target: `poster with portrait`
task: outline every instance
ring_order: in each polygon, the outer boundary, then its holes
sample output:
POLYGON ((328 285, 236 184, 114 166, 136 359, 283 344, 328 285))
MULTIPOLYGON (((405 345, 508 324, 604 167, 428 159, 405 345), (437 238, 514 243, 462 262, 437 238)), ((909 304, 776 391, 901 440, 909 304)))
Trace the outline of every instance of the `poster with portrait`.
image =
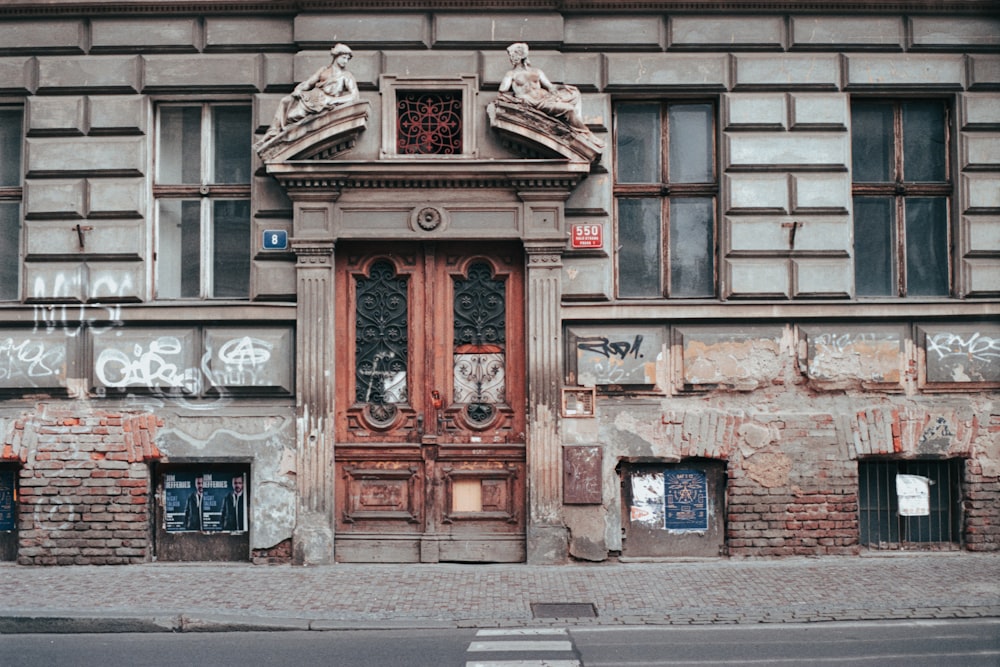
POLYGON ((165 527, 167 532, 240 532, 248 529, 248 504, 246 491, 247 473, 237 470, 207 467, 201 470, 166 473, 163 478, 165 527))

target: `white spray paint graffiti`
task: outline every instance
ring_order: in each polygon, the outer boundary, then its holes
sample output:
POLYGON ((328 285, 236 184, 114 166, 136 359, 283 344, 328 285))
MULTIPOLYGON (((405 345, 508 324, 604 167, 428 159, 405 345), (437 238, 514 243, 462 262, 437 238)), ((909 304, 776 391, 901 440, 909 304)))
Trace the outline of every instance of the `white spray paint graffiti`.
POLYGON ((898 382, 900 375, 900 336, 894 333, 824 333, 808 337, 812 347, 807 371, 812 378, 829 379, 852 377, 863 380, 886 382, 898 382))
POLYGON ((105 333, 115 327, 119 327, 123 325, 120 306, 82 305, 75 306, 68 305, 52 306, 34 306, 33 313, 34 326, 31 333, 39 333, 43 328, 46 333, 58 331, 62 332, 71 337, 79 335, 85 330, 89 330, 95 334, 105 333))
POLYGON ((262 371, 266 370, 271 357, 272 344, 264 340, 247 336, 229 339, 220 348, 216 357, 223 367, 213 372, 216 383, 226 385, 251 386, 267 384, 267 378, 260 375, 262 371))
POLYGON ((985 335, 978 332, 964 334, 949 332, 941 332, 927 337, 926 346, 927 352, 928 376, 930 380, 948 382, 1000 381, 1000 339, 985 335))
POLYGON ((147 349, 139 344, 134 344, 131 356, 124 351, 114 348, 106 348, 101 351, 95 363, 95 371, 97 378, 104 386, 118 388, 137 386, 153 388, 169 388, 178 389, 187 394, 200 394, 202 389, 200 373, 196 368, 182 368, 167 358, 183 354, 183 347, 179 338, 172 336, 164 336, 150 341, 147 349))
POLYGON ((128 298, 136 296, 135 284, 131 274, 121 271, 102 271, 90 266, 81 266, 74 270, 59 272, 53 275, 49 274, 35 276, 31 283, 31 295, 35 300, 70 299, 86 294, 90 298, 128 298))
POLYGON ((33 524, 38 529, 49 531, 64 531, 73 529, 78 518, 74 505, 70 504, 61 504, 49 506, 47 510, 41 505, 36 503, 33 513, 33 524), (57 514, 62 515, 55 519, 57 514))
POLYGON ((290 386, 286 354, 275 354, 276 346, 282 353, 290 331, 270 329, 260 335, 233 335, 233 331, 192 328, 187 334, 167 335, 154 331, 147 337, 137 329, 129 329, 125 340, 110 344, 103 343, 101 336, 114 330, 120 331, 125 327, 121 305, 80 304, 76 305, 35 305, 31 333, 23 329, 0 330, 0 387, 19 389, 64 387, 72 381, 78 384, 87 380, 66 377, 73 369, 67 367, 68 361, 75 358, 85 340, 93 351, 92 390, 97 397, 111 396, 161 406, 168 402, 199 410, 210 410, 230 401, 233 387, 265 387, 284 390, 290 386), (200 362, 191 356, 191 348, 203 335, 205 347, 200 362))
POLYGON ((22 386, 36 387, 45 384, 44 380, 64 375, 64 366, 66 359, 66 347, 62 344, 49 344, 44 341, 22 338, 0 338, 0 386, 22 386))
POLYGON ((153 396, 176 402, 188 408, 202 410, 213 409, 230 399, 225 387, 269 386, 273 385, 271 363, 273 343, 251 336, 239 336, 223 341, 216 354, 210 349, 203 354, 199 368, 185 363, 186 355, 184 342, 178 336, 161 336, 145 343, 134 343, 130 350, 110 347, 102 349, 95 360, 94 371, 100 386, 97 393, 107 395, 109 390, 121 390, 129 388, 142 388, 150 391, 153 396))

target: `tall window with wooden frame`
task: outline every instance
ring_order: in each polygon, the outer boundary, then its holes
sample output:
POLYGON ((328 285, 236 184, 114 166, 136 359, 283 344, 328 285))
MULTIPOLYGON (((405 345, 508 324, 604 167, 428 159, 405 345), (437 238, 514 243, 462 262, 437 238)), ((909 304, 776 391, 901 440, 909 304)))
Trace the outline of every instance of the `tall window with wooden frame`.
POLYGON ((250 196, 252 173, 252 141, 251 108, 246 105, 197 103, 193 104, 161 104, 157 111, 156 181, 153 189, 157 212, 156 293, 158 299, 245 299, 249 297, 251 250, 250 196))
POLYGON ((717 228, 716 219, 718 184, 716 161, 716 111, 714 103, 697 101, 667 102, 630 101, 618 103, 615 108, 615 177, 618 296, 622 298, 710 298, 716 295, 716 262, 717 228))
POLYGON ((0 301, 18 300, 19 293, 20 241, 22 184, 23 109, 19 106, 0 106, 0 301))
POLYGON ((922 297, 949 296, 951 288, 949 207, 953 190, 949 162, 949 109, 945 101, 920 99, 891 101, 860 99, 852 102, 852 145, 855 287, 858 297, 922 297))

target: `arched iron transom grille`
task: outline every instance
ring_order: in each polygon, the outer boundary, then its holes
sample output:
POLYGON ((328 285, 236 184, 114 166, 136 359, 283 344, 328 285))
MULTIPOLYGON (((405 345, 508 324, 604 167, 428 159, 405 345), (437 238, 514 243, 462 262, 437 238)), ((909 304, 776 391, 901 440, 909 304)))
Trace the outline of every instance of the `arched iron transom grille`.
POLYGON ((468 418, 475 423, 485 424, 493 418, 496 404, 503 403, 505 396, 505 336, 506 314, 504 281, 493 278, 491 268, 486 263, 474 263, 469 269, 467 279, 455 279, 454 300, 454 401, 465 405, 468 418))

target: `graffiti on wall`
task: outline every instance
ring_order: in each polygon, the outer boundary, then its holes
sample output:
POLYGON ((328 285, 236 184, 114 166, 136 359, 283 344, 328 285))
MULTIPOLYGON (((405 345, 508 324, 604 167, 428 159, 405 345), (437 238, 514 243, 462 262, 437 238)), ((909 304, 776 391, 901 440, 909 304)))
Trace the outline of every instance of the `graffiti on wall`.
POLYGON ((16 390, 66 388, 71 376, 76 377, 79 363, 82 375, 89 376, 91 389, 96 396, 139 394, 187 403, 188 399, 209 398, 215 403, 232 392, 253 390, 289 395, 293 390, 294 331, 290 326, 241 329, 220 327, 163 329, 127 328, 122 321, 120 306, 35 306, 33 327, 0 329, 0 389, 16 390))
POLYGON ((902 357, 902 336, 901 332, 826 331, 819 333, 807 333, 808 345, 808 355, 807 374, 813 379, 822 381, 855 380, 880 383, 897 383, 901 381, 902 357))
POLYGON ((725 386, 743 390, 750 390, 768 384, 781 374, 783 361, 781 347, 782 331, 778 328, 724 332, 687 328, 679 331, 682 341, 683 364, 682 375, 683 383, 688 386, 725 386))
POLYGON ((926 359, 927 381, 932 382, 1000 382, 1000 331, 990 331, 960 332, 942 331, 926 334, 926 359))
POLYGON ((0 331, 0 388, 50 388, 64 386, 66 378, 67 348, 67 339, 55 336, 32 337, 10 332, 8 336, 0 331))
POLYGON ((575 362, 577 384, 584 386, 622 385, 627 386, 651 386, 656 384, 656 363, 661 358, 664 336, 661 328, 646 328, 624 327, 605 330, 598 327, 576 327, 569 330, 573 357, 570 361, 575 362))

